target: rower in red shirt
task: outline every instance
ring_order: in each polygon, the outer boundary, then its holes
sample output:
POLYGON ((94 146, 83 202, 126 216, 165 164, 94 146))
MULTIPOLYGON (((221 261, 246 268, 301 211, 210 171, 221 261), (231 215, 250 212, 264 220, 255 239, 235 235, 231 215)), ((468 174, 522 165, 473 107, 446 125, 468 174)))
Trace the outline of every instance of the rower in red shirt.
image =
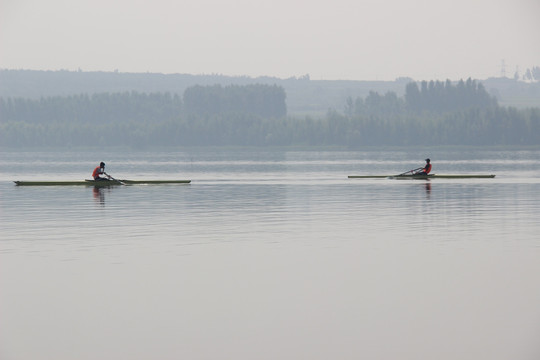
POLYGON ((430 163, 430 159, 428 158, 424 160, 426 161, 426 163, 425 167, 423 169, 413 175, 428 175, 430 172, 432 168, 432 166, 430 163))
POLYGON ((95 168, 92 174, 94 180, 98 181, 102 181, 102 180, 106 181, 110 179, 110 177, 105 171, 105 163, 103 162, 101 162, 99 166, 95 168), (107 176, 107 178, 99 176, 101 175, 103 175, 107 176))

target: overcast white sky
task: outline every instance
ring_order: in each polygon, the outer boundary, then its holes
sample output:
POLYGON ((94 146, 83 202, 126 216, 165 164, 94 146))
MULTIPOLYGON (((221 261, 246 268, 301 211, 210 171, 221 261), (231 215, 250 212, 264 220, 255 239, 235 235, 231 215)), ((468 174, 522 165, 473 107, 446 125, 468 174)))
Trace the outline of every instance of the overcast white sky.
POLYGON ((481 79, 501 75, 501 64, 504 59, 507 76, 512 76, 518 66, 521 72, 533 66, 540 66, 540 0, 264 0, 150 0, 0 0, 0 69, 70 70, 174 73, 291 77, 309 74, 312 79, 391 80, 405 75, 416 80, 476 78, 481 79))

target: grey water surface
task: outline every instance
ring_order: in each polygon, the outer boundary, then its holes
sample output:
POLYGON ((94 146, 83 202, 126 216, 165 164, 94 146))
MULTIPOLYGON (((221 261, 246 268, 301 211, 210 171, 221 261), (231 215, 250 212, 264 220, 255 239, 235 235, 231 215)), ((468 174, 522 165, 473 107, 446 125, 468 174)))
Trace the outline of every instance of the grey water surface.
POLYGON ((333 151, 295 151, 251 149, 120 151, 2 151, 0 157, 0 359, 373 359, 533 360, 540 357, 540 150, 469 149, 405 150, 333 151), (101 160, 107 162, 106 171, 118 179, 192 179, 191 185, 137 185, 95 189, 90 186, 19 187, 13 180, 80 180, 88 177, 101 160), (497 174, 494 179, 440 179, 424 180, 348 179, 347 175, 396 174, 423 165, 426 155, 432 159, 434 174, 497 174))

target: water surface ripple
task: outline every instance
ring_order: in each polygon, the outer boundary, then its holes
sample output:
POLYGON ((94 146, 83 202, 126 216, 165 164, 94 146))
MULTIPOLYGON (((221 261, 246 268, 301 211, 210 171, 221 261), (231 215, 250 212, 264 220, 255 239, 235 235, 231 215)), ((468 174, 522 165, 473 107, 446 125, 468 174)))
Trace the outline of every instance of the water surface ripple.
POLYGON ((540 358, 540 236, 540 150, 434 150, 428 154, 415 150, 311 151, 197 149, 180 151, 114 152, 0 152, 0 358, 5 359, 311 359, 390 359, 495 360, 540 358), (99 161, 107 162, 107 172, 120 179, 192 179, 190 185, 122 186, 98 189, 86 186, 16 187, 12 180, 86 179, 99 161), (435 173, 496 173, 496 179, 418 180, 348 179, 346 175, 395 174, 421 165, 426 156, 432 157, 435 173))

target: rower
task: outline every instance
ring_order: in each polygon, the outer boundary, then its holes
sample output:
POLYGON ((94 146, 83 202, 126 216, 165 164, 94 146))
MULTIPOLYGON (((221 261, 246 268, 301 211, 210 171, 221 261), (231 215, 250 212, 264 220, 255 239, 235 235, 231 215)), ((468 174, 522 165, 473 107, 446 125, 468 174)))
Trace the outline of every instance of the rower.
POLYGON ((111 178, 110 177, 105 171, 105 163, 103 162, 101 162, 99 166, 95 168, 92 175, 95 181, 107 181, 111 178), (102 174, 106 176, 107 176, 107 178, 101 177, 102 174))
POLYGON ((420 170, 420 171, 414 174, 415 175, 428 175, 430 172, 432 168, 432 166, 430 163, 430 159, 428 158, 424 160, 426 161, 426 163, 425 167, 420 170))

